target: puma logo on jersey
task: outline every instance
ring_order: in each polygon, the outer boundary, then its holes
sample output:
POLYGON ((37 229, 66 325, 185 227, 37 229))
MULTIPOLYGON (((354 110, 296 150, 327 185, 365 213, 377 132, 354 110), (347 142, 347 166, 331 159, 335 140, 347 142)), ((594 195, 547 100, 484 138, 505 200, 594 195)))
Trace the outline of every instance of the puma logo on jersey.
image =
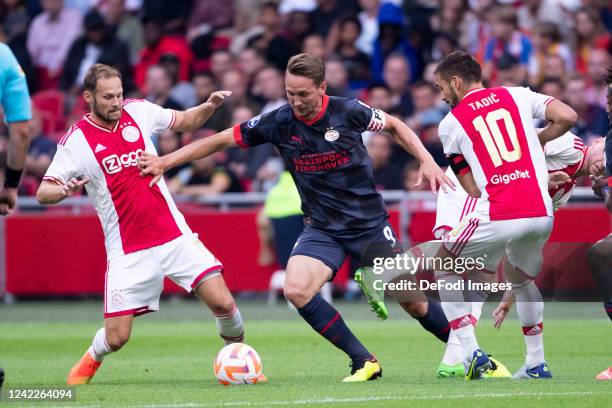
POLYGON ((97 145, 95 149, 95 153, 98 153, 102 151, 106 150, 106 147, 100 144, 97 144, 97 145))
POLYGON ((135 151, 131 152, 121 155, 113 154, 104 158, 101 162, 103 166, 105 171, 109 174, 114 174, 120 172, 123 168, 132 167, 137 165, 139 156, 143 149, 138 149, 135 151))

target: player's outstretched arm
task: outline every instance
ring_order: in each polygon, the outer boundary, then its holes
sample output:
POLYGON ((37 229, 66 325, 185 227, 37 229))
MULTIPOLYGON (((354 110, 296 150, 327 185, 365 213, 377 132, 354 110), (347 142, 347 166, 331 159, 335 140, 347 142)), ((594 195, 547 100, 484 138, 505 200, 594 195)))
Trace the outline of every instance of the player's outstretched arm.
POLYGON ((81 179, 73 178, 65 184, 60 184, 47 180, 43 180, 37 192, 36 197, 40 204, 55 204, 81 190, 89 182, 88 178, 81 179))
POLYGON ((561 136, 570 130, 577 123, 577 114, 571 107, 556 99, 547 105, 545 113, 546 119, 551 123, 543 129, 539 134, 539 138, 542 145, 561 136))
POLYGON ((232 127, 209 137, 195 141, 173 152, 161 157, 145 152, 141 153, 138 163, 138 167, 141 171, 140 175, 143 177, 149 175, 153 176, 149 186, 157 184, 164 172, 169 169, 188 162, 209 156, 214 153, 229 147, 237 146, 234 137, 232 127))
POLYGON ((448 187, 454 190, 455 185, 444 173, 442 169, 436 164, 432 156, 426 149, 414 131, 400 120, 392 116, 385 113, 385 130, 391 133, 398 144, 417 159, 421 164, 418 175, 416 185, 422 184, 423 177, 430 182, 432 192, 437 193, 438 184, 446 193, 448 187))
POLYGON ((231 95, 231 91, 218 91, 212 93, 206 102, 185 111, 175 111, 176 118, 171 130, 182 131, 193 131, 201 127, 214 113, 226 97, 231 95))

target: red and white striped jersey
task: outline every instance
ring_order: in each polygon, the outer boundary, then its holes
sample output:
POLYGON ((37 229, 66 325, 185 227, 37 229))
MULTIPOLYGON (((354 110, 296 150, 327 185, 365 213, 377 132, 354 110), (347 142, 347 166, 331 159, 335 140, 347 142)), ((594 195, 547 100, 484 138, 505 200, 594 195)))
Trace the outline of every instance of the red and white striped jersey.
MULTIPOLYGON (((549 172, 565 171, 573 180, 555 189, 549 189, 549 194, 553 202, 554 211, 568 201, 575 183, 575 176, 582 165, 588 148, 584 146, 581 140, 570 131, 560 137, 546 144, 544 148, 546 164, 549 172)), ((437 240, 442 236, 444 232, 453 229, 468 214, 475 209, 478 199, 470 197, 461 186, 450 166, 445 173, 457 185, 456 189, 444 192, 441 188, 438 193, 436 212, 436 220, 433 233, 437 240)))
POLYGON ((562 171, 566 173, 571 177, 570 181, 553 189, 549 189, 549 193, 553 201, 553 207, 555 211, 569 200, 573 189, 576 183, 576 175, 583 165, 588 148, 579 137, 569 132, 562 136, 547 143, 544 147, 546 162, 549 173, 558 171, 562 171))
POLYGON ((513 87, 496 87, 471 90, 447 115, 439 125, 439 135, 447 155, 465 159, 482 194, 475 207, 475 211, 482 220, 500 220, 548 216, 552 216, 552 203, 548 193, 548 174, 543 153, 533 119, 545 119, 546 106, 553 98, 533 92, 529 88, 513 87))
POLYGON ((105 242, 108 259, 156 246, 166 243, 184 234, 192 234, 183 216, 178 210, 163 179, 153 187, 149 187, 150 177, 140 177, 137 165, 139 153, 143 151, 157 154, 150 136, 163 129, 170 128, 175 121, 175 112, 143 100, 124 100, 121 118, 112 130, 103 127, 93 122, 87 113, 79 122, 75 123, 60 141, 54 158, 43 179, 65 184, 73 177, 90 178, 86 190, 100 219, 105 237, 105 242))

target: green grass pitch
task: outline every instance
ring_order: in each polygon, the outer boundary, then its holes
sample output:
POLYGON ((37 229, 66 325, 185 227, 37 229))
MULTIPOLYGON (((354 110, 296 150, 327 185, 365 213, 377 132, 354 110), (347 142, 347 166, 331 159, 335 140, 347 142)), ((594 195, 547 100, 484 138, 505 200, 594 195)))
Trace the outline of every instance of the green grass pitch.
MULTIPOLYGON (((340 380, 349 373, 347 358, 308 327, 297 314, 282 304, 274 308, 255 302, 238 302, 246 322, 246 341, 260 353, 269 383, 252 386, 226 387, 217 384, 212 372, 212 360, 222 345, 209 312, 194 301, 162 302, 160 312, 136 319, 131 340, 123 350, 107 358, 90 385, 77 387, 75 402, 40 403, 18 403, 1 401, 0 406, 13 407, 22 406, 180 408, 213 407, 295 407, 310 406, 371 407, 442 406, 446 407, 503 406, 561 407, 568 406, 612 407, 612 382, 595 380, 594 376, 612 363, 612 326, 599 303, 548 303, 545 310, 545 348, 548 362, 555 378, 548 381, 525 381, 495 380, 468 382, 458 379, 436 379, 435 372, 444 346, 394 306, 390 309, 391 317, 387 322, 376 321, 364 303, 336 305, 350 326, 366 346, 379 358, 384 370, 382 380, 358 384, 343 384, 340 380)), ((6 372, 5 387, 45 387, 62 386, 68 371, 90 344, 91 338, 102 324, 100 302, 54 303, 22 303, 0 307, 0 364, 6 372)), ((524 349, 522 334, 514 313, 499 331, 493 328, 490 313, 493 305, 487 305, 477 331, 481 346, 514 371, 522 364, 524 349)))

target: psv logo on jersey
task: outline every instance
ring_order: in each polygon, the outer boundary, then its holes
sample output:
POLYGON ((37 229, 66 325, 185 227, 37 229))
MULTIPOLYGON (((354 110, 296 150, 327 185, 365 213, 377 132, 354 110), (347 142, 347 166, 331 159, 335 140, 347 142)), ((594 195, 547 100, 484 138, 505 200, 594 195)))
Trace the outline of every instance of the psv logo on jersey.
POLYGON ((139 156, 143 149, 136 149, 138 150, 121 155, 113 154, 106 157, 101 160, 102 165, 107 174, 114 174, 120 172, 124 168, 134 167, 137 165, 139 156))

